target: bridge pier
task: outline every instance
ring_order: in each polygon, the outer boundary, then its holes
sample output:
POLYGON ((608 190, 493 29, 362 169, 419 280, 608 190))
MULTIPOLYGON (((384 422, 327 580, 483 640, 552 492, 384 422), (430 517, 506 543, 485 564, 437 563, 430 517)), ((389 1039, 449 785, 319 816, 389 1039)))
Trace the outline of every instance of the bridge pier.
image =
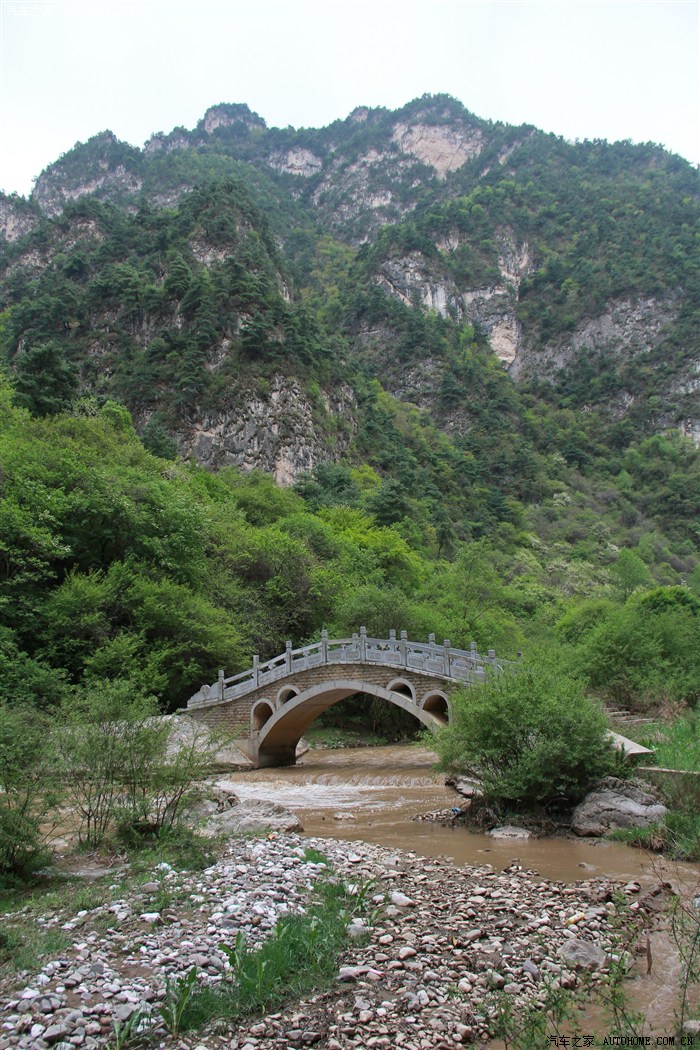
POLYGON ((256 768, 267 768, 285 766, 292 766, 296 764, 296 759, 297 743, 289 744, 272 745, 261 750, 255 745, 255 756, 249 755, 254 762, 256 768))

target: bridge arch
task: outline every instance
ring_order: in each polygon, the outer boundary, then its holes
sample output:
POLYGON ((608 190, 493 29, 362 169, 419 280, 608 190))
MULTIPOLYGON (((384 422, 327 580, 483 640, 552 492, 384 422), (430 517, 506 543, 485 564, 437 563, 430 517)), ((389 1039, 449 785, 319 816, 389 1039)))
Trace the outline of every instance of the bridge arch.
POLYGON ((251 729, 253 732, 260 731, 269 720, 274 713, 274 706, 268 699, 261 699, 251 708, 251 729))
POLYGON ((414 702, 416 701, 416 691, 414 686, 404 678, 396 678, 387 684, 387 689, 401 694, 409 698, 414 702))
POLYGON ((449 699, 446 693, 441 690, 431 690, 421 699, 420 704, 421 709, 436 718, 443 725, 449 722, 451 711, 451 707, 449 699))
POLYGON ((298 695, 300 690, 291 686, 285 686, 278 691, 276 699, 279 706, 286 704, 292 699, 298 695))
MULTIPOLYGON (((338 678, 311 687, 301 692, 274 711, 253 734, 251 740, 252 760, 260 767, 291 765, 295 762, 297 744, 309 725, 322 713, 340 700, 357 693, 364 693, 384 699, 409 712, 434 732, 447 720, 441 714, 425 708, 403 693, 361 679, 347 678, 338 678)), ((261 700, 254 710, 263 704, 261 700)))

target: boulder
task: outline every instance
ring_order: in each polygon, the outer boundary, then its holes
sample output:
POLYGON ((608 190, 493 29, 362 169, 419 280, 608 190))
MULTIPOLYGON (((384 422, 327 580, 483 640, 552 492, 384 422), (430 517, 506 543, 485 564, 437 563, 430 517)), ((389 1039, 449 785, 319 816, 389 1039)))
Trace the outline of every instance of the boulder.
POLYGON ((578 939, 572 939, 565 942, 558 953, 566 965, 575 970, 593 971, 599 969, 605 965, 607 957, 604 951, 594 943, 578 939))
POLYGON ((294 813, 277 803, 265 800, 249 799, 222 811, 212 814, 201 829, 205 835, 232 835, 269 830, 280 831, 304 831, 299 819, 294 813))
POLYGON ((635 828, 646 827, 661 821, 668 811, 645 787, 637 782, 625 781, 610 776, 603 780, 599 786, 586 797, 574 811, 572 818, 572 831, 581 836, 601 836, 612 830, 623 828, 635 828))
POLYGON ((238 796, 233 792, 220 788, 215 787, 211 790, 204 793, 188 807, 187 813, 190 818, 205 818, 225 811, 240 803, 238 796))
POLYGON ((482 795, 482 788, 479 782, 470 778, 461 776, 448 778, 446 781, 446 786, 450 786, 457 792, 466 798, 470 799, 482 795))

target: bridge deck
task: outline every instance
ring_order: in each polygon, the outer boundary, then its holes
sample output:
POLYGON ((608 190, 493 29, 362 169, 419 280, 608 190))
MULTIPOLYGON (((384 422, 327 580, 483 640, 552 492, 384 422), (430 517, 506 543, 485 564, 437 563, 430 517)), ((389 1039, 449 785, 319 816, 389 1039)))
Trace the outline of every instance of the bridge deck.
POLYGON ((328 639, 327 632, 323 632, 319 642, 294 650, 290 641, 284 653, 261 665, 255 656, 252 668, 228 678, 220 671, 217 682, 204 686, 188 700, 187 708, 200 708, 236 699, 294 673, 326 665, 360 663, 421 672, 450 681, 467 683, 483 679, 487 668, 504 666, 505 661, 497 660, 493 650, 489 650, 486 656, 480 655, 474 642, 468 650, 452 648, 448 639, 442 644, 436 644, 434 635, 430 635, 428 644, 409 641, 404 631, 397 640, 396 631, 390 631, 387 639, 369 638, 363 628, 349 639, 328 639))

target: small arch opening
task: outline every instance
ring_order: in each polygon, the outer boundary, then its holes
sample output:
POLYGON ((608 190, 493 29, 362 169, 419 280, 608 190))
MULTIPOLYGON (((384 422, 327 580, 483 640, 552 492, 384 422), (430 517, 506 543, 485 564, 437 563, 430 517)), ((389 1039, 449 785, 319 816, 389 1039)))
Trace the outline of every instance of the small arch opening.
POLYGON ((253 731, 260 731, 273 714, 273 709, 272 704, 268 701, 260 701, 253 709, 251 714, 253 731))
POLYGON ((298 689, 291 687, 283 687, 278 694, 277 699, 278 704, 283 705, 296 697, 299 693, 298 689))
POLYGON ((399 694, 415 702, 415 691, 409 682, 402 679, 397 679, 391 682, 390 682, 387 688, 391 691, 399 694))
POLYGON ((434 693, 426 696, 423 701, 422 706, 424 710, 432 715, 442 723, 447 724, 449 720, 449 705, 447 699, 443 693, 434 693))

